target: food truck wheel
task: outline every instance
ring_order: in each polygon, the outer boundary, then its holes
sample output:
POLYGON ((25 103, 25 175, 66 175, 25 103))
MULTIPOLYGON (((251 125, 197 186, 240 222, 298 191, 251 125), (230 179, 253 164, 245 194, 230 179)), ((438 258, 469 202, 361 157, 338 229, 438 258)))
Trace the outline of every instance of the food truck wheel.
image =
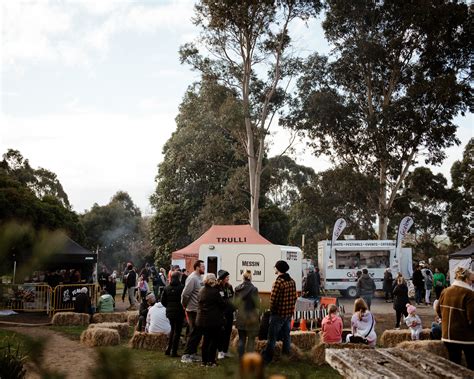
POLYGON ((345 291, 347 296, 350 298, 355 298, 357 295, 357 291, 356 287, 350 287, 345 291))

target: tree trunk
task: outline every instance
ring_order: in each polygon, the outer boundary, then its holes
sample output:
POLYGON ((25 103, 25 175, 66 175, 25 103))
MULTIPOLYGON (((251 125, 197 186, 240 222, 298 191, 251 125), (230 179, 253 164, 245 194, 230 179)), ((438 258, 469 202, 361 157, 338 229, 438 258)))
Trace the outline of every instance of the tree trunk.
POLYGON ((387 233, 389 218, 388 220, 387 197, 387 186, 386 167, 382 162, 380 166, 379 191, 378 223, 379 221, 378 228, 378 236, 379 240, 383 240, 387 239, 387 233))

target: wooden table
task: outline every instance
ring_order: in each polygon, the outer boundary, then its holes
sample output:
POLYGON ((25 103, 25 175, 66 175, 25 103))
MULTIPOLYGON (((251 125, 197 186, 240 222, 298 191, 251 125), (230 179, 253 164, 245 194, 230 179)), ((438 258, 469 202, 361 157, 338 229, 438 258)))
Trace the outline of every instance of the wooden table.
POLYGON ((362 379, 371 378, 408 378, 410 379, 421 378, 431 379, 436 378, 474 378, 474 372, 463 366, 458 365, 446 359, 425 351, 420 351, 406 350, 397 348, 360 350, 350 349, 326 349, 326 361, 343 376, 346 378, 362 379))

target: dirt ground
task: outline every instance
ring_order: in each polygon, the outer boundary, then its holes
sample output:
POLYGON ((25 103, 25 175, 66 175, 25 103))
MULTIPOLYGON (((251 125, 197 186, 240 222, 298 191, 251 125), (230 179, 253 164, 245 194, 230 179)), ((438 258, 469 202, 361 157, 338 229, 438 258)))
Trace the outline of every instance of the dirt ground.
MULTIPOLYGON (((66 378, 83 379, 87 379, 91 377, 89 371, 95 364, 96 353, 94 349, 86 347, 59 334, 51 330, 41 327, 10 327, 5 329, 17 332, 17 333, 26 335, 33 338, 46 338, 47 342, 44 354, 44 365, 47 369, 57 371, 64 374, 66 378)), ((41 378, 32 364, 27 364, 27 379, 33 379, 41 378)))

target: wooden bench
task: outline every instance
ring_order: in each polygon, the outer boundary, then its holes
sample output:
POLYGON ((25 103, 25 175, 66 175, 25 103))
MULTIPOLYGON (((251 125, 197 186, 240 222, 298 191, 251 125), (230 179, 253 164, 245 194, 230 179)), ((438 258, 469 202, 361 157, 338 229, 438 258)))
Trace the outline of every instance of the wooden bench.
POLYGON ((390 348, 386 349, 355 350, 343 349, 326 349, 326 361, 330 365, 346 378, 362 379, 374 377, 395 378, 408 378, 412 379, 423 378, 429 379, 438 378, 470 378, 474 377, 474 372, 462 366, 456 364, 448 360, 424 351, 408 351, 398 348, 390 348))

